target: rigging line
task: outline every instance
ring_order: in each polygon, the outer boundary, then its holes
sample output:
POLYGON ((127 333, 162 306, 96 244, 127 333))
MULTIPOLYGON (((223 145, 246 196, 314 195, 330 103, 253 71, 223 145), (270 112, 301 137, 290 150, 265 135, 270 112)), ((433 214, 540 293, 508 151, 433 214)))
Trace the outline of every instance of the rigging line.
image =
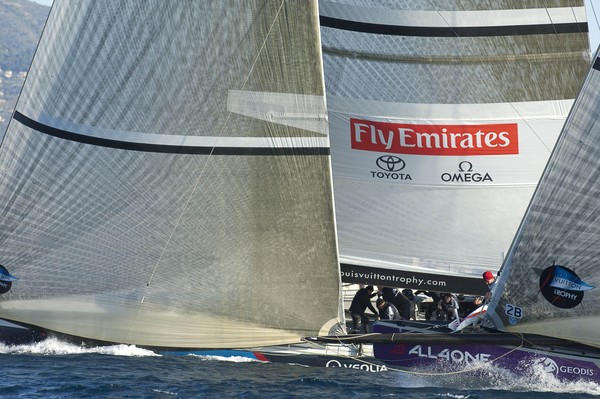
POLYGON ((455 375, 459 374, 468 373, 481 369, 485 367, 489 364, 492 364, 518 350, 524 346, 523 337, 522 335, 521 338, 522 340, 520 345, 516 346, 512 349, 505 353, 487 362, 483 362, 474 367, 450 372, 438 373, 418 372, 414 372, 402 370, 393 370, 415 375, 434 376, 455 375))
MULTIPOLYGON (((549 8, 548 7, 544 7, 544 9, 556 36, 560 33, 556 30, 556 26, 549 12, 549 8)), ((565 40, 559 40, 559 44, 562 49, 563 54, 568 52, 567 44, 567 41, 565 40)), ((574 18, 575 16, 575 12, 572 6, 571 9, 572 11, 574 18)), ((578 24, 578 30, 581 34, 581 29, 578 24)), ((577 23, 577 19, 575 18, 575 22, 577 23)))
MULTIPOLYGON (((57 6, 52 2, 50 9, 44 22, 44 24, 28 67, 27 72, 32 70, 33 63, 36 58, 36 54, 40 53, 42 38, 46 39, 45 38, 45 33, 48 28, 48 22, 51 17, 55 18, 57 6)), ((13 111, 6 127, 5 133, 0 140, 0 154, 3 154, 6 150, 6 146, 3 145, 5 139, 9 136, 8 132, 11 125, 14 125, 14 115, 17 109, 17 106, 20 105, 20 99, 23 94, 26 90, 20 90, 16 100, 14 104, 13 111)), ((28 80, 32 79, 33 74, 27 73, 23 82, 20 88, 29 88, 28 80)))
POLYGON ((544 9, 547 15, 551 25, 553 29, 555 34, 557 34, 558 33, 556 29, 556 27, 549 13, 548 7, 545 7, 544 9))
MULTIPOLYGON (((433 9, 446 24, 455 34, 455 40, 453 40, 454 49, 456 50, 456 54, 457 58, 462 58, 469 52, 465 51, 466 45, 465 41, 459 36, 454 27, 450 25, 449 21, 444 18, 432 0, 428 0, 428 2, 433 9)), ((435 79, 441 87, 443 87, 443 83, 440 79, 436 73, 435 75, 435 79)), ((426 63, 428 70, 430 63, 426 63)), ((457 98, 453 96, 454 102, 457 98)), ((465 100, 460 100, 458 101, 462 102, 465 100)))
MULTIPOLYGON (((388 370, 411 375, 428 376, 440 376, 455 375, 467 373, 471 373, 474 371, 487 367, 488 364, 492 364, 507 356, 523 347, 525 342, 523 334, 513 334, 521 337, 521 343, 517 346, 505 353, 487 362, 481 362, 474 367, 466 368, 466 369, 448 372, 426 372, 412 371, 394 368, 382 362, 388 370)), ((370 365, 381 367, 383 364, 371 362, 359 356, 348 355, 338 352, 337 355, 343 357, 359 362, 370 365)), ((316 342, 305 340, 303 338, 303 341, 322 349, 327 348, 327 344, 320 344, 316 342)), ((340 336, 340 345, 347 346, 348 344, 343 343, 343 340, 340 336)), ((369 334, 365 334, 366 336, 371 335, 375 335, 378 333, 373 333, 369 334)))
MULTIPOLYGON (((339 352, 339 349, 336 353, 336 357, 337 356, 354 360, 362 363, 381 367, 381 364, 374 363, 364 359, 363 356, 358 355, 358 356, 351 355, 339 352)), ((321 344, 317 342, 306 340, 302 337, 302 341, 308 344, 320 349, 331 350, 328 346, 332 344, 329 344, 321 344)), ((350 345, 346 343, 340 342, 340 344, 333 344, 337 346, 342 346, 346 348, 353 348, 356 350, 357 346, 354 344, 350 344, 350 345)))
MULTIPOLYGON (((206 160, 203 165, 191 191, 175 225, 172 230, 170 235, 162 250, 148 281, 146 286, 148 287, 153 279, 154 276, 165 252, 171 241, 174 234, 177 229, 192 198, 204 174, 210 158, 214 154, 215 147, 213 147, 208 155, 206 160)), ((267 33, 264 38, 260 48, 256 55, 252 64, 245 78, 241 90, 245 89, 247 83, 258 61, 259 57, 263 52, 267 41, 270 36, 276 21, 279 19, 279 16, 286 0, 282 0, 279 6, 267 33)), ((224 123, 217 136, 221 138, 231 116, 232 112, 228 112, 224 123)), ((143 302, 144 298, 140 301, 143 302)))
MULTIPOLYGON (((390 365, 385 364, 385 362, 377 363, 372 362, 366 359, 365 356, 357 356, 345 354, 338 351, 336 355, 338 356, 368 365, 376 367, 380 367, 385 366, 388 371, 392 371, 402 373, 414 375, 443 375, 447 373, 423 373, 400 369, 394 368, 390 365)), ((304 341, 318 348, 328 350, 328 344, 320 344, 316 342, 312 341, 304 341)), ((341 345, 349 348, 349 345, 340 341, 340 344, 333 344, 336 345, 341 345)), ((465 372, 470 372, 475 369, 468 369, 470 370, 465 370, 465 372)), ((365 335, 371 335, 370 333, 365 335)))
POLYGON ((279 7, 276 14, 266 35, 261 46, 247 75, 242 86, 242 90, 244 89, 249 78, 255 67, 259 57, 266 45, 267 40, 272 32, 275 23, 278 19, 284 4, 286 0, 281 0, 279 7))
POLYGON ((492 364, 498 361, 514 352, 518 350, 524 346, 523 336, 521 336, 521 344, 517 346, 505 353, 487 362, 481 362, 474 367, 468 368, 461 370, 446 372, 435 373, 431 372, 414 372, 406 370, 396 369, 391 369, 389 370, 401 372, 408 374, 427 376, 437 376, 454 375, 466 373, 471 373, 474 371, 487 367, 488 364, 492 364))
MULTIPOLYGON (((554 31, 554 34, 558 35, 561 34, 557 31, 556 26, 549 12, 549 7, 544 7, 544 9, 552 27, 554 31)), ((560 47, 562 47, 562 52, 564 53, 568 53, 568 49, 567 40, 558 40, 560 47)), ((582 33, 581 28, 578 23, 578 22, 574 8, 575 7, 570 7, 574 18, 575 23, 578 27, 579 34, 580 33, 582 33)), ((589 28, 588 31, 589 33, 589 28)))
MULTIPOLYGON (((171 242, 172 238, 180 223, 202 178, 204 174, 210 158, 214 154, 215 147, 213 147, 208 155, 206 160, 203 165, 191 191, 182 209, 175 225, 172 229, 168 239, 164 245, 146 284, 146 289, 149 287, 168 246, 171 242)), ((249 78, 253 71, 260 55, 263 51, 267 40, 271 34, 273 27, 278 19, 283 5, 286 0, 282 0, 276 13, 273 19, 273 21, 267 33, 250 69, 245 78, 242 87, 244 90, 249 78)), ((141 299, 136 309, 135 315, 132 317, 127 330, 126 330, 125 340, 131 331, 131 327, 137 318, 140 311, 140 305, 145 301, 145 294, 141 299)), ((232 112, 228 112, 224 123, 217 136, 217 137, 221 137, 230 118, 232 112)))
MULTIPOLYGON (((383 362, 379 363, 375 363, 366 359, 371 358, 375 359, 375 356, 353 355, 338 352, 336 354, 337 356, 352 360, 357 362, 376 367, 380 367, 385 366, 388 371, 393 371, 412 374, 413 373, 406 370, 398 369, 393 368, 383 362)), ((331 347, 328 348, 328 344, 320 344, 317 342, 305 340, 303 338, 303 341, 320 349, 331 350, 331 347)), ((336 345, 340 345, 347 348, 350 348, 350 345, 341 341, 340 340, 340 344, 333 344, 336 345)), ((356 348, 356 344, 351 344, 352 348, 356 348)), ((366 334, 367 335, 371 335, 374 333, 366 334)))
MULTIPOLYGON (((575 21, 578 27, 578 30, 581 34, 581 28, 578 22, 574 7, 571 7, 571 10, 575 21)), ((589 26, 588 28, 588 33, 589 31, 589 26)))
MULTIPOLYGON (((492 364, 507 356, 525 346, 526 343, 533 347, 539 347, 539 346, 530 341, 525 339, 525 335, 521 333, 518 333, 506 332, 521 339, 521 343, 505 353, 487 362, 479 364, 477 366, 461 370, 440 373, 411 371, 402 369, 397 369, 387 365, 388 371, 394 371, 411 375, 432 376, 457 375, 457 374, 468 373, 484 368, 488 364, 492 364)), ((381 366, 381 364, 370 362, 357 356, 343 354, 338 352, 338 355, 363 363, 375 366, 381 366)), ((326 348, 328 344, 320 344, 314 341, 310 341, 303 338, 304 342, 308 343, 320 348, 326 348)), ((348 346, 343 337, 337 337, 338 339, 339 345, 348 346)), ((378 335, 378 333, 370 333, 368 334, 364 334, 365 336, 378 335)), ((392 334, 393 337, 396 334, 392 334)), ((348 339, 353 339, 349 337, 348 339)))
MULTIPOLYGON (((547 150, 550 154, 553 150, 547 146, 538 134, 538 132, 532 126, 518 110, 515 105, 515 102, 512 101, 508 103, 510 104, 510 105, 517 114, 519 116, 520 120, 524 122, 531 130, 535 136, 539 141, 547 150)), ((560 133, 559 131, 559 135, 560 137, 560 133)))
POLYGON ((456 37, 460 37, 454 27, 450 25, 448 21, 442 16, 440 12, 433 3, 432 0, 428 0, 428 2, 433 9, 440 17, 446 24, 455 35, 456 37))

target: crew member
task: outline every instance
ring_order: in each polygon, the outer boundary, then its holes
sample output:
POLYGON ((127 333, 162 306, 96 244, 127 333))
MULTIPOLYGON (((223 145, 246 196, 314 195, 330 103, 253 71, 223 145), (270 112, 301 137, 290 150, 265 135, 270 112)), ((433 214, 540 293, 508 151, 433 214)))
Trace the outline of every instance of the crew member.
POLYGON ((376 302, 376 306, 379 310, 380 320, 401 320, 400 314, 395 306, 391 303, 387 301, 382 298, 378 298, 376 302))
POLYGON ((482 297, 480 296, 475 296, 472 302, 462 303, 461 304, 461 308, 464 312, 462 316, 462 317, 466 317, 482 305, 483 301, 482 297))
POLYGON ((451 293, 443 293, 442 297, 438 303, 437 312, 437 320, 451 321, 458 318, 458 313, 459 305, 456 299, 452 295, 451 293))
POLYGON ((488 286, 488 290, 485 295, 484 298, 484 303, 488 304, 490 300, 492 295, 491 290, 492 287, 495 282, 495 278, 492 272, 490 271, 485 271, 483 274, 483 279, 487 286, 488 286))
POLYGON ((357 332, 357 329, 359 322, 362 324, 365 334, 369 333, 369 320, 365 313, 366 309, 369 308, 378 318, 378 311, 373 306, 371 302, 371 298, 377 295, 374 291, 373 285, 368 285, 367 287, 359 289, 356 293, 349 308, 352 319, 354 332, 357 332))

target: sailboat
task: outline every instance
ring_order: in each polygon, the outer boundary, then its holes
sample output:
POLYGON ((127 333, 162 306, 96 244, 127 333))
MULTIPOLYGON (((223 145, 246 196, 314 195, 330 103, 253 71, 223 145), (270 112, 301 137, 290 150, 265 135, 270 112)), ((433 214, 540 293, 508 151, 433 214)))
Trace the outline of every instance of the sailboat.
POLYGON ((364 284, 433 291, 481 295, 487 290, 480 277, 485 270, 499 270, 591 61, 584 1, 571 1, 559 7, 554 1, 525 1, 501 3, 475 0, 469 1, 354 2, 322 0, 320 4, 322 42, 334 182, 335 206, 342 279, 345 284, 364 284))
MULTIPOLYGON (((330 113, 336 206, 341 258, 348 260, 342 272, 349 281, 463 293, 483 293, 486 289, 480 276, 484 270, 501 270, 484 326, 456 332, 430 324, 416 328, 405 322, 376 322, 377 336, 357 337, 355 341, 374 344, 374 355, 392 367, 434 373, 475 372, 493 364, 520 374, 549 373, 562 380, 598 380, 597 306, 594 294, 597 282, 592 271, 598 258, 594 224, 597 217, 597 182, 592 133, 597 115, 594 82, 599 62, 595 61, 565 128, 562 123, 590 67, 582 3, 572 3, 572 7, 531 10, 498 10, 485 29, 476 25, 487 13, 472 19, 474 11, 449 13, 423 9, 410 16, 445 21, 454 41, 442 42, 436 57, 403 57, 413 65, 410 96, 428 99, 421 104, 389 103, 389 97, 398 96, 396 86, 367 92, 382 98, 351 108, 357 102, 342 98, 338 109, 334 90, 327 90, 330 113), (425 162, 424 151, 440 150, 432 146, 417 154, 395 142, 382 140, 389 131, 428 132, 433 138, 434 123, 446 128, 456 117, 463 124, 492 123, 516 123, 519 136, 519 154, 429 153, 429 170, 440 179, 419 185, 409 164, 425 162), (444 85, 432 79, 436 77, 453 89, 471 79, 476 83, 467 90, 456 90, 446 104, 432 99, 444 85), (489 78, 477 79, 486 67, 512 70, 513 82, 489 78), (342 148, 351 148, 357 156, 347 163, 345 171, 335 165, 345 159, 334 155, 342 148), (537 91, 541 86, 523 81, 547 74, 552 93, 537 91), (346 142, 336 146, 336 115, 345 120, 346 142), (555 129, 535 151, 531 145, 540 139, 553 120, 555 129), (359 152, 374 152, 371 167, 357 161, 359 152), (487 53, 475 57, 480 36, 485 37, 487 53), (358 178, 360 170, 372 171, 369 184, 358 178), (529 54, 508 53, 516 43, 529 54), (366 190, 377 185, 377 180, 389 179, 382 188, 366 190), (472 95, 484 86, 491 95, 472 95), (354 206, 355 217, 343 211, 354 206), (447 162, 445 168, 436 168, 436 162, 447 162), (531 197, 541 176, 541 182, 532 201, 531 197), (432 68, 449 74, 430 74, 432 68), (364 234, 348 234, 353 227, 364 234), (441 276, 463 278, 450 281, 441 276), (522 70, 537 70, 522 76, 522 70), (423 270, 436 276, 419 275, 423 270), (380 158, 386 151, 393 156, 380 158), (373 222, 369 231, 367 218, 373 222)), ((388 21, 381 11, 377 17, 361 8, 350 9, 343 15, 352 15, 352 29, 382 33, 394 30, 388 26, 374 23, 388 21)), ((445 31, 414 22, 412 36, 431 39, 415 39, 406 48, 409 56, 434 46, 445 31)), ((383 58, 391 68, 395 67, 383 49, 381 54, 363 57, 369 68, 383 58)), ((333 51, 324 46, 326 65, 328 53, 361 59, 363 52, 333 51)), ((347 41, 367 49, 367 35, 358 35, 347 41)), ((320 342, 333 342, 336 338, 321 337, 320 342)), ((336 18, 328 23, 342 26, 336 18)), ((381 43, 393 42, 388 35, 381 43)), ((390 19, 402 14, 391 12, 390 19)), ((375 85, 373 77, 366 85, 375 85)))
MULTIPOLYGON (((243 356, 260 360, 285 361, 304 349, 312 363, 327 362, 316 355, 328 352, 302 341, 305 336, 345 333, 335 225, 331 167, 317 1, 130 1, 56 1, 53 6, 0 151, 0 262, 7 288, 0 296, 0 318, 17 326, 25 326, 41 333, 81 342, 134 344, 164 353, 198 353, 243 356)), ((358 347, 338 345, 331 353, 340 366, 358 347)))
MULTIPOLYGON (((351 23, 342 24, 334 17, 328 23, 368 32, 389 34, 379 41, 389 46, 367 46, 375 36, 357 34, 347 41, 361 48, 384 48, 377 54, 366 54, 350 47, 332 50, 324 45, 324 58, 348 56, 363 59, 367 70, 380 60, 410 76, 402 90, 374 83, 375 77, 366 82, 380 90, 365 91, 372 97, 360 102, 335 98, 336 90, 328 90, 337 217, 343 275, 349 281, 462 293, 482 294, 486 289, 480 276, 484 270, 501 270, 484 326, 453 333, 430 324, 418 328, 405 322, 377 322, 378 336, 362 337, 356 341, 374 343, 374 355, 392 367, 438 373, 461 371, 471 373, 493 364, 520 374, 549 373, 562 380, 599 380, 596 303, 593 264, 598 258, 595 226, 598 194, 593 138, 597 104, 594 86, 599 62, 588 59, 585 19, 582 2, 572 2, 568 8, 522 2, 523 9, 478 12, 474 9, 441 10, 425 6, 402 21, 402 12, 368 12, 360 8, 328 8, 326 12, 353 16, 351 23), (518 153, 442 153, 433 137, 444 143, 442 133, 433 130, 480 123, 500 125, 510 135, 508 124, 516 124, 519 138, 518 153), (412 40, 399 40, 406 52, 392 61, 386 50, 392 46, 394 29, 386 24, 392 19, 412 28, 412 40), (432 144, 421 149, 409 140, 424 131, 432 144), (351 148, 357 156, 342 167, 345 157, 335 157, 340 148, 351 148), (346 143, 339 143, 338 118, 344 120, 346 143), (372 182, 358 179, 360 170, 371 171, 372 182), (393 103, 393 96, 417 98, 416 105, 406 100, 393 103), (549 76, 548 87, 533 83, 541 76, 549 76), (361 163, 358 154, 373 153, 370 168, 367 159, 361 163), (512 81, 499 79, 503 70, 511 70, 512 81), (413 135, 404 140, 411 148, 399 145, 403 131, 413 135), (396 141, 384 140, 389 131, 397 132, 396 141), (574 109, 569 101, 581 90, 574 109), (395 67, 397 59, 413 68, 395 67), (499 69, 482 79, 482 74, 494 68, 499 69), (427 167, 408 169, 413 164, 422 165, 426 161, 427 167), (429 181, 416 173, 430 172, 429 181), (593 64, 582 90, 581 83, 593 64), (571 112, 566 126, 561 122, 571 112), (355 210, 355 217, 344 209, 355 210)), ((360 85, 367 73, 346 69, 356 74, 345 80, 360 85)), ((388 71, 377 76, 396 76, 388 71)), ((407 30, 394 30, 401 36, 407 30)))
MULTIPOLYGON (((0 319, 49 335, 86 342, 133 344, 169 354, 192 353, 245 356, 257 359, 382 371, 386 362, 360 363, 355 360, 365 348, 358 339, 339 344, 346 331, 341 281, 467 292, 484 289, 473 284, 480 270, 498 265, 509 233, 519 225, 514 215, 523 212, 546 160, 546 149, 556 138, 579 85, 587 42, 581 6, 545 10, 560 22, 543 25, 531 48, 518 32, 540 16, 521 18, 515 34, 504 34, 520 10, 486 12, 475 6, 442 11, 418 3, 415 10, 393 12, 326 1, 291 1, 181 2, 147 1, 55 1, 0 152, 0 262, 8 289, 0 295, 0 319), (459 134, 474 145, 469 151, 450 154, 413 152, 427 147, 407 139, 413 131, 422 140, 452 144, 459 134), (489 214, 492 207, 506 228, 482 231, 478 217, 489 214), (520 85, 531 77, 557 76, 552 83, 528 90, 520 85), (337 343, 319 347, 305 337, 338 336, 337 343), (404 139, 372 142, 389 132, 403 128, 404 139), (384 79, 388 65, 391 77, 407 76, 401 90, 384 79), (447 212, 447 194, 464 207, 460 212, 447 212), (437 176, 452 175, 447 183, 422 173, 427 169, 437 176), (412 153, 395 145, 398 141, 414 148, 412 153), (445 228, 431 235, 432 222, 445 228), (407 101, 419 92, 420 104, 407 101), (483 31, 469 20, 490 26, 483 31), (437 130, 419 131, 424 125, 437 130)), ((531 16, 529 7, 519 12, 531 16)))
MULTIPOLYGON (((375 344, 376 356, 398 366, 434 368, 442 363, 457 365, 491 362, 501 367, 520 373, 548 373, 561 380, 586 380, 600 382, 600 341, 597 333, 599 304, 597 263, 600 258, 597 223, 600 212, 598 173, 600 166, 594 151, 597 143, 600 98, 597 93, 600 82, 600 59, 597 52, 588 76, 569 116, 511 247, 493 290, 492 300, 485 316, 497 331, 486 334, 422 334, 409 334, 398 338, 397 343, 375 344)), ((394 327, 389 325, 380 330, 392 331, 394 327)))
MULTIPOLYGON (((445 362, 445 367, 470 365, 488 363, 522 374, 548 373, 560 380, 600 382, 600 340, 597 333, 600 306, 599 281, 597 264, 600 259, 599 235, 597 221, 600 216, 600 191, 598 157, 594 154, 600 130, 598 126, 600 99, 598 92, 600 81, 600 52, 596 52, 595 58, 579 95, 568 118, 526 212, 492 291, 493 297, 485 315, 489 333, 468 334, 399 334, 395 343, 375 344, 375 355, 391 364, 407 367, 436 368, 445 362)), ((378 331, 390 332, 395 328, 389 324, 378 331)))

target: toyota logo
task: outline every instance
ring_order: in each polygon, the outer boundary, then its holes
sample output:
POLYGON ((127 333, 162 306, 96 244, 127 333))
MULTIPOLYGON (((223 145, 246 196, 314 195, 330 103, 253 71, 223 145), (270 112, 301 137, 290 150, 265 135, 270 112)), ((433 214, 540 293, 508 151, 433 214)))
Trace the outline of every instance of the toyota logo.
POLYGON ((376 165, 381 169, 385 171, 392 172, 397 172, 403 170, 406 166, 404 161, 400 157, 389 155, 379 157, 376 161, 376 165))

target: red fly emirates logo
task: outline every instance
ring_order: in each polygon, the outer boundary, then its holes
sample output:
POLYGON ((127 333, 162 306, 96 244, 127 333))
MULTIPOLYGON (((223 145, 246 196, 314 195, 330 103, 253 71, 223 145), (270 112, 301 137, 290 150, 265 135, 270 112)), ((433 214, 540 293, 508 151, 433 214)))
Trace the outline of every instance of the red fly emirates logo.
POLYGON ((402 154, 457 156, 482 155, 495 155, 518 154, 518 128, 516 123, 502 124, 456 125, 427 125, 378 122, 351 118, 350 122, 351 128, 351 149, 402 154))

